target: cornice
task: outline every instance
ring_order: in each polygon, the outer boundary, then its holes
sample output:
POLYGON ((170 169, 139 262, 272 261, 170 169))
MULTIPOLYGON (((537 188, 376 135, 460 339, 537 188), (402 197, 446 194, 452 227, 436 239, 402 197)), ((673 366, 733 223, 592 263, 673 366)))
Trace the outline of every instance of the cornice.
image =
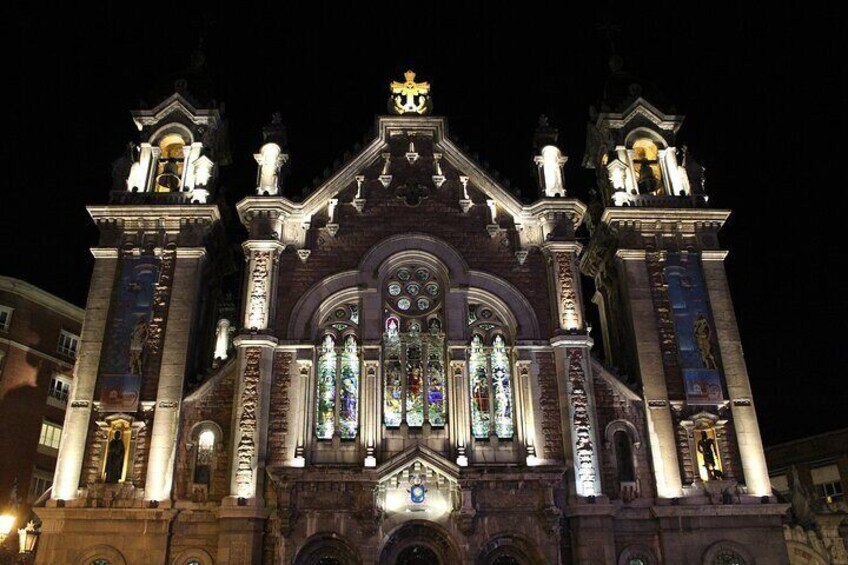
POLYGON ((609 207, 604 210, 600 221, 614 231, 620 228, 629 227, 644 232, 671 231, 693 232, 699 228, 710 226, 720 229, 730 216, 731 211, 723 209, 691 208, 648 208, 626 207, 609 207))
POLYGON ((78 307, 25 281, 5 276, 0 276, 0 291, 3 291, 15 294, 67 317, 82 323, 85 313, 84 309, 78 307))

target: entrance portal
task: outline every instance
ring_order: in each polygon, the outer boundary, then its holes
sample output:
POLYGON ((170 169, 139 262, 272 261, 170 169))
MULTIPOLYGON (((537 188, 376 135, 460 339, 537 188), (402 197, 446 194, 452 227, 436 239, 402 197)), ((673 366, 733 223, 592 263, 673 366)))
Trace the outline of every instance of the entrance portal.
POLYGON ((419 545, 412 545, 401 551, 396 561, 396 565, 440 565, 440 562, 435 552, 431 549, 425 546, 419 545))
POLYGON ((387 565, 449 565, 463 562, 460 553, 446 531, 435 523, 420 521, 407 523, 391 533, 385 543, 380 555, 380 563, 387 565))

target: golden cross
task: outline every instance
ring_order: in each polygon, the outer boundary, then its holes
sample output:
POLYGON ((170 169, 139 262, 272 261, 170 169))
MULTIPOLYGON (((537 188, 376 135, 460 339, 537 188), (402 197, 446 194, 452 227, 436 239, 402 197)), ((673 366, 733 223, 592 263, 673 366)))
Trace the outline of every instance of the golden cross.
POLYGON ((390 84, 391 93, 393 94, 394 109, 398 114, 411 113, 423 114, 428 110, 426 96, 429 95, 430 85, 428 82, 415 83, 416 73, 411 70, 404 72, 405 82, 392 81, 390 84))

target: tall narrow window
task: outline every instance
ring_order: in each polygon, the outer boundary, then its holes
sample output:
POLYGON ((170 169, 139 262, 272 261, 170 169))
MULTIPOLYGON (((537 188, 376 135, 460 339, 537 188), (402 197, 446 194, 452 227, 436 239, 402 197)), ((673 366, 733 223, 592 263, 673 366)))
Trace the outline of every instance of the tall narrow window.
POLYGON ((58 352, 70 357, 76 357, 79 343, 79 336, 65 330, 61 330, 57 349, 58 352))
POLYGON ((645 138, 635 141, 632 148, 633 154, 633 165, 637 180, 637 184, 640 194, 661 194, 663 190, 662 176, 657 145, 652 140, 645 138))
POLYGON ((181 190, 185 155, 184 150, 185 142, 180 135, 173 134, 167 136, 160 141, 159 146, 160 151, 157 166, 156 183, 155 192, 171 192, 181 190))
POLYGON ((11 307, 0 305, 0 331, 5 331, 9 328, 11 320, 13 310, 11 307))
POLYGON ((510 439, 514 436, 515 424, 514 404, 512 386, 512 366, 504 334, 505 324, 492 308, 477 304, 469 305, 468 319, 472 334, 468 357, 469 391, 471 406, 471 420, 472 434, 475 439, 487 439, 493 435, 501 439, 510 439))
POLYGON ((320 439, 331 439, 335 428, 336 384, 336 362, 335 341, 331 335, 326 335, 321 346, 317 374, 318 386, 316 420, 316 436, 320 439))
POLYGON ((198 437, 195 465, 194 478, 194 483, 209 485, 211 477, 212 464, 214 455, 215 441, 215 435, 214 431, 208 429, 201 432, 198 437))
POLYGON ((434 427, 446 426, 446 387, 444 367, 444 338, 441 315, 443 287, 429 268, 419 265, 409 265, 394 269, 385 285, 385 330, 383 338, 384 355, 383 378, 383 421, 387 428, 399 428, 404 421, 408 427, 421 427, 426 423, 434 427))
POLYGON ((319 350, 316 378, 316 401, 315 432, 317 439, 332 439, 335 434, 344 439, 352 439, 357 436, 359 424, 360 374, 360 350, 355 333, 359 320, 359 310, 357 304, 347 304, 337 307, 324 321, 325 328, 319 350))
POLYGON ((625 431, 619 430, 614 433, 613 438, 616 460, 618 479, 621 482, 631 482, 635 481, 635 472, 633 464, 633 459, 631 442, 630 438, 625 431))

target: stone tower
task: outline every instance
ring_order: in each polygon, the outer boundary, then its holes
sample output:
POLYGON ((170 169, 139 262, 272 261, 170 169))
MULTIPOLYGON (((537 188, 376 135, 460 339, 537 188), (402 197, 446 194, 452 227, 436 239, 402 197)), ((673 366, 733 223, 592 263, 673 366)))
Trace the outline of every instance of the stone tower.
POLYGON ((72 392, 69 401, 51 499, 41 513, 44 524, 43 546, 44 562, 71 563, 81 548, 109 543, 118 535, 132 536, 143 530, 149 534, 123 554, 130 563, 166 562, 169 520, 175 512, 171 498, 184 386, 198 342, 201 301, 207 290, 204 280, 208 275, 206 244, 220 217, 217 205, 207 203, 214 191, 220 119, 217 109, 196 109, 184 95, 177 92, 152 109, 132 112, 141 142, 131 145, 125 182, 110 193, 109 204, 87 208, 100 231, 99 244, 91 250, 95 260, 72 392), (109 518, 120 505, 120 521, 109 518))

